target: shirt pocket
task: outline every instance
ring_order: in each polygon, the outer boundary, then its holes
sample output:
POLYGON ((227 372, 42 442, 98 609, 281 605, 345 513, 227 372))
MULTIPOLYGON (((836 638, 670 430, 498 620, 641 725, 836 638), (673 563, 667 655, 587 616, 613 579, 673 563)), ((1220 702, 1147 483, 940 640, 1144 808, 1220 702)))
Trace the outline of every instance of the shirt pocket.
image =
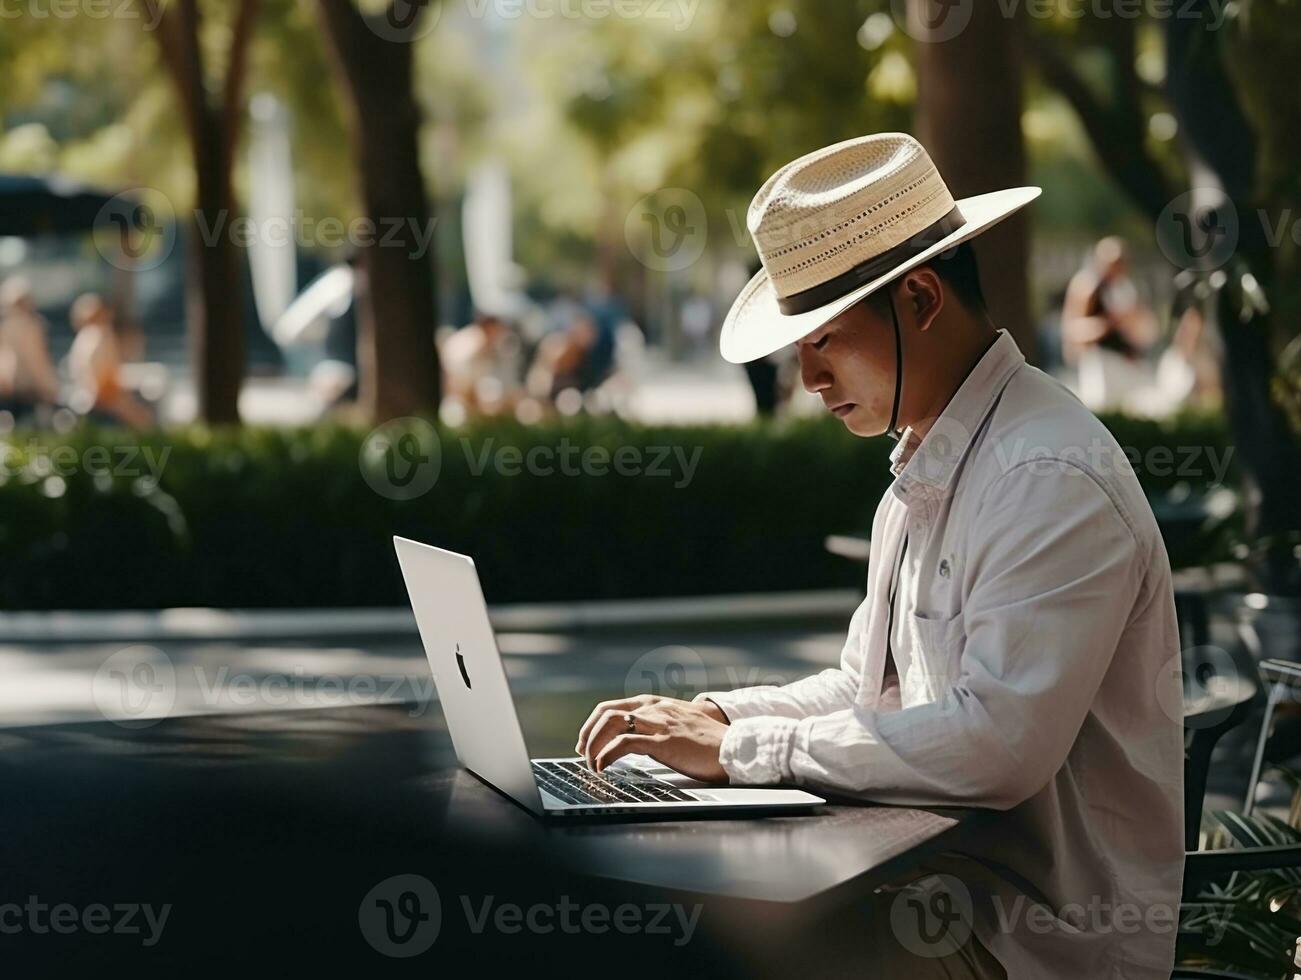
POLYGON ((963 619, 961 612, 948 616, 920 612, 910 615, 910 626, 913 632, 913 655, 904 693, 922 701, 933 702, 944 696, 960 676, 960 660, 964 642, 963 619))

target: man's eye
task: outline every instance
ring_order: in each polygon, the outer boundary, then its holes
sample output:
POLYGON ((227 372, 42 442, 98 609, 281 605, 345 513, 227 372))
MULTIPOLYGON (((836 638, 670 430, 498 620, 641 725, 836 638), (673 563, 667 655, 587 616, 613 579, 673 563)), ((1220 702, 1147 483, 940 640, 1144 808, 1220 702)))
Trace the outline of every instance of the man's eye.
POLYGON ((829 335, 823 335, 821 338, 813 343, 814 349, 821 350, 825 347, 829 340, 829 335))

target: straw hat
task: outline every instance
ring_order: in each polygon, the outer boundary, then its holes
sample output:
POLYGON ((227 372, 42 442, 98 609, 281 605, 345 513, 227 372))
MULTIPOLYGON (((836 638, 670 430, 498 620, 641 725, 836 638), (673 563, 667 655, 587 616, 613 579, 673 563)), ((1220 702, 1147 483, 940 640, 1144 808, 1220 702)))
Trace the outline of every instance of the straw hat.
POLYGON ((784 166, 766 181, 749 208, 746 225, 755 242, 763 268, 740 293, 724 322, 719 343, 726 360, 740 364, 763 357, 804 337, 906 271, 923 264, 997 224, 1039 196, 1040 187, 1013 188, 955 201, 923 146, 909 135, 892 133, 864 136, 815 151, 784 166))

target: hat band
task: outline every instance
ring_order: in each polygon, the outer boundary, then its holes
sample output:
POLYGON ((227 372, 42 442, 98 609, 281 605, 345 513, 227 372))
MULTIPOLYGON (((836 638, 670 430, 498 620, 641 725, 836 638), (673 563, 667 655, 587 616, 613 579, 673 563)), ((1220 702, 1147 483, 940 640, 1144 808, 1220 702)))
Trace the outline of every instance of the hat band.
POLYGON ((923 252, 964 226, 966 222, 957 206, 934 223, 905 241, 829 280, 787 297, 778 297, 778 305, 782 314, 791 316, 817 309, 848 294, 857 288, 887 273, 897 266, 923 252))

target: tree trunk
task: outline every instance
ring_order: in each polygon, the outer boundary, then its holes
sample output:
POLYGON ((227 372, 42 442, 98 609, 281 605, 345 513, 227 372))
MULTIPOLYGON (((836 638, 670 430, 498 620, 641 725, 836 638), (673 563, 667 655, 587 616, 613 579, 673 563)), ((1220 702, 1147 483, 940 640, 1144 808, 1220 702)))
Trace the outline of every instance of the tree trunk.
POLYGON ((139 0, 149 22, 154 24, 161 59, 175 87, 190 143, 196 178, 195 220, 190 226, 186 307, 198 416, 208 424, 238 424, 238 399, 245 368, 242 254, 228 230, 236 212, 232 172, 242 124, 249 49, 261 0, 239 0, 232 18, 225 75, 210 86, 200 42, 202 17, 197 0, 179 0, 172 6, 160 0, 139 0), (210 88, 221 93, 214 98, 210 88))
POLYGON ((245 366, 245 353, 242 254, 228 230, 234 217, 234 193, 230 168, 222 163, 227 154, 219 121, 206 111, 201 122, 201 135, 194 145, 196 180, 196 211, 187 250, 190 269, 187 292, 187 318, 199 418, 210 424, 239 424, 238 402, 245 366))
POLYGON ((436 314, 432 222, 419 161, 418 144, 419 113, 408 88, 405 98, 386 98, 364 115, 355 140, 363 202, 369 216, 377 223, 381 242, 363 250, 362 256, 369 300, 369 314, 361 319, 359 362, 369 368, 361 373, 359 395, 365 412, 378 421, 409 415, 436 416, 439 396, 438 360, 433 340, 436 314))
POLYGON ((433 244, 434 225, 419 158, 420 112, 413 92, 413 45, 403 40, 386 40, 384 30, 373 30, 351 0, 319 0, 319 9, 337 71, 344 81, 352 112, 352 138, 363 206, 376 231, 375 239, 361 249, 362 291, 357 300, 359 397, 363 411, 376 422, 411 415, 436 417, 440 394, 438 362, 434 339, 436 313, 433 244))
MULTIPOLYGON (((979 0, 972 4, 970 22, 954 39, 916 42, 918 74, 917 131, 956 199, 1026 184, 1026 156, 1021 128, 1022 96, 1022 56, 1019 20, 1004 16, 998 3, 979 0)), ((1037 344, 1028 296, 1029 222, 1024 211, 973 240, 980 265, 982 282, 992 320, 1010 333, 1029 360, 1035 360, 1037 344)), ((934 23, 930 9, 938 0, 910 0, 910 15, 934 23)))

